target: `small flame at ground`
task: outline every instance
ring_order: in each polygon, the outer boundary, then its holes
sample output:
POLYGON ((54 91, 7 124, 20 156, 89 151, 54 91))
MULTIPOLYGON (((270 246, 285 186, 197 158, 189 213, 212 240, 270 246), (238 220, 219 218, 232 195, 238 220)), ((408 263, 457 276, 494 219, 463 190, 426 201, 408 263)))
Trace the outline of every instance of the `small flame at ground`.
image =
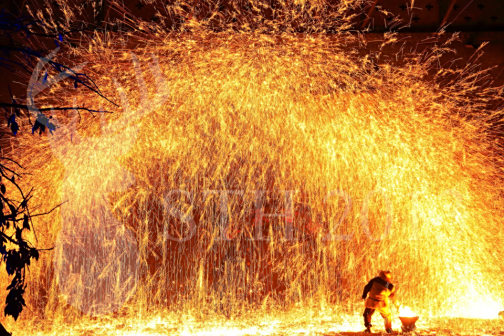
POLYGON ((412 309, 410 307, 406 306, 401 306, 399 309, 399 316, 402 317, 415 317, 419 315, 415 313, 414 313, 412 309))

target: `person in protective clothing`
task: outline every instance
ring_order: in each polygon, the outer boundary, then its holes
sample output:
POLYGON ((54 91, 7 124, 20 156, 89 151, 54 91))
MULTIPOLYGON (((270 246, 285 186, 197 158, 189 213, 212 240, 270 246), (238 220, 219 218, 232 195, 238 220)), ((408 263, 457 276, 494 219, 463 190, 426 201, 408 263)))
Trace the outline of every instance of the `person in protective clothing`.
POLYGON ((388 334, 392 332, 391 315, 389 298, 393 297, 396 289, 392 283, 391 272, 389 271, 380 271, 379 276, 370 280, 364 288, 362 299, 365 299, 364 323, 366 328, 366 332, 371 332, 371 318, 375 311, 379 311, 385 322, 385 328, 388 334))

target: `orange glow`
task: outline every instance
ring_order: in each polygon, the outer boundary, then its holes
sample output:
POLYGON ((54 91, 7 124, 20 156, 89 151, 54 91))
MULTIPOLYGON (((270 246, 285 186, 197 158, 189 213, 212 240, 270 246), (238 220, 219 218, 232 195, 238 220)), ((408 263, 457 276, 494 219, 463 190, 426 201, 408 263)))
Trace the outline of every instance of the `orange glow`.
MULTIPOLYGON (((18 161, 34 174, 23 178, 24 187, 37 186, 32 206, 43 210, 66 201, 53 215, 36 218, 40 246, 56 246, 31 268, 28 301, 34 311, 67 327, 68 335, 79 335, 92 328, 104 335, 163 334, 196 335, 268 335, 287 330, 303 332, 345 331, 362 329, 360 312, 363 306, 352 301, 378 269, 391 269, 401 302, 413 302, 419 316, 492 317, 502 310, 501 299, 504 207, 503 154, 491 130, 492 120, 502 117, 502 111, 486 111, 484 103, 494 99, 495 91, 479 89, 476 71, 434 68, 450 44, 441 44, 422 54, 407 54, 399 61, 385 58, 375 62, 367 53, 361 36, 344 33, 353 17, 341 8, 341 31, 337 34, 307 34, 279 30, 285 23, 275 21, 267 34, 246 29, 211 31, 193 15, 186 23, 192 30, 181 32, 154 32, 136 37, 98 32, 85 48, 72 50, 105 94, 121 105, 117 110, 92 93, 57 84, 35 100, 42 107, 57 95, 68 105, 94 106, 115 111, 112 115, 74 117, 54 114, 61 126, 52 137, 18 136, 18 161), (457 82, 443 86, 431 76, 454 70, 457 82), (260 325, 246 313, 275 317, 260 325), (318 312, 320 325, 311 324, 307 310, 318 312), (256 210, 258 192, 265 192, 263 208, 256 210), (323 319, 333 319, 341 309, 343 318, 323 325, 323 319), (205 324, 207 315, 215 317, 215 325, 205 324), (479 100, 468 98, 477 91, 479 100)), ((341 1, 341 6, 363 6, 363 1, 341 1)), ((384 35, 383 46, 394 42, 395 36, 384 35)), ((416 314, 404 306, 400 316, 416 314)), ((49 335, 60 331, 47 326, 49 335)), ((316 17, 305 20, 317 26, 316 17)))

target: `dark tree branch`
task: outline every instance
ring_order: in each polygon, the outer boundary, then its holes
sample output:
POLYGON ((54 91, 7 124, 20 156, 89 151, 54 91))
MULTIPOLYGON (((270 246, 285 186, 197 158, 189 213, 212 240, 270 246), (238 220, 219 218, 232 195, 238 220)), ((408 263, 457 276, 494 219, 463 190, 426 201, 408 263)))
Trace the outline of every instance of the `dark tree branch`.
POLYGON ((61 203, 53 207, 53 208, 46 212, 34 214, 29 217, 31 218, 41 216, 47 215, 51 213, 55 210, 62 205, 68 201, 65 201, 61 203))
POLYGON ((0 160, 6 160, 13 163, 19 167, 19 168, 24 169, 24 167, 19 164, 19 163, 12 159, 5 157, 0 157, 0 160))
MULTIPOLYGON (((117 107, 120 106, 105 96, 99 89, 96 83, 87 75, 83 73, 78 73, 69 67, 65 65, 51 60, 45 57, 41 52, 33 50, 29 48, 21 46, 9 45, 0 45, 0 50, 4 51, 4 53, 17 52, 22 54, 28 56, 39 59, 44 61, 48 64, 59 73, 69 73, 68 78, 73 81, 76 85, 78 84, 82 85, 117 107)), ((21 64, 21 66, 25 71, 30 72, 30 71, 25 65, 21 64)))
POLYGON ((25 110, 37 112, 54 111, 82 110, 85 111, 92 113, 113 113, 113 112, 105 110, 97 110, 91 109, 84 107, 56 107, 36 108, 38 107, 23 104, 11 103, 0 102, 0 107, 6 108, 10 107, 13 108, 17 108, 25 110))

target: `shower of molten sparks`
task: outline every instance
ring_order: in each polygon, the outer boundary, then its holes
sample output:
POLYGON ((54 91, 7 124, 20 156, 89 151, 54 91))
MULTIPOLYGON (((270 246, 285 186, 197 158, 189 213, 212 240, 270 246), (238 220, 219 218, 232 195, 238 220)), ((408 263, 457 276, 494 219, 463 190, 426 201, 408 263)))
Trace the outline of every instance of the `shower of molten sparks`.
MULTIPOLYGON (((229 32, 217 33, 195 28, 192 32, 156 34, 133 42, 117 35, 97 36, 86 50, 78 50, 78 58, 89 63, 85 69, 106 95, 122 105, 114 114, 94 118, 83 114, 77 125, 74 118, 57 117, 62 127, 50 138, 19 136, 20 163, 37 173, 22 182, 38 188, 33 204, 43 210, 65 201, 56 216, 38 218, 39 244, 56 244, 55 252, 34 266, 29 302, 49 316, 70 319, 82 312, 92 315, 160 307, 237 316, 251 307, 260 310, 289 308, 293 306, 346 307, 378 269, 392 269, 401 300, 412 302, 428 315, 469 316, 479 317, 500 310, 502 272, 501 251, 503 208, 501 175, 504 164, 488 127, 502 112, 490 114, 482 108, 485 97, 473 103, 465 96, 474 93, 476 83, 461 75, 457 83, 446 87, 435 83, 428 72, 441 49, 394 63, 375 64, 369 56, 359 56, 361 38, 344 34, 334 36, 229 32), (265 191, 265 213, 279 213, 257 238, 257 191, 265 191), (289 204, 308 210, 288 221, 289 204), (286 239, 289 225, 294 226, 292 239, 286 239)), ((99 106, 105 103, 93 94, 56 85, 47 97, 58 95, 75 106, 99 106)), ((39 104, 50 103, 50 98, 38 97, 39 104)))

